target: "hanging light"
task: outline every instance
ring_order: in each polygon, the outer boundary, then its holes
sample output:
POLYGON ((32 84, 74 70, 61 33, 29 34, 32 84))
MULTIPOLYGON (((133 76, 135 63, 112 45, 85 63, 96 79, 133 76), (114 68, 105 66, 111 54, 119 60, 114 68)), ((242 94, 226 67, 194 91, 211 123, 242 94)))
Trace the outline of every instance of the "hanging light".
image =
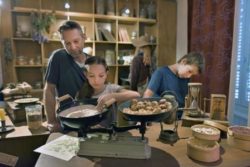
POLYGON ((125 12, 128 16, 130 13, 130 9, 128 7, 126 10, 125 8, 125 12))
POLYGON ((70 7, 70 5, 67 1, 64 6, 64 8, 68 10, 70 7))
MULTIPOLYGON (((70 7, 70 6, 69 2, 65 2, 64 7, 67 11, 68 12, 70 12, 69 11, 70 7)), ((67 20, 71 20, 70 19, 69 13, 68 14, 67 12, 67 19, 67 20)))
POLYGON ((121 9, 121 16, 130 16, 131 12, 131 11, 128 5, 129 4, 128 0, 126 0, 124 7, 121 9))
POLYGON ((128 6, 126 4, 123 9, 122 7, 121 14, 123 16, 130 16, 131 12, 128 6))

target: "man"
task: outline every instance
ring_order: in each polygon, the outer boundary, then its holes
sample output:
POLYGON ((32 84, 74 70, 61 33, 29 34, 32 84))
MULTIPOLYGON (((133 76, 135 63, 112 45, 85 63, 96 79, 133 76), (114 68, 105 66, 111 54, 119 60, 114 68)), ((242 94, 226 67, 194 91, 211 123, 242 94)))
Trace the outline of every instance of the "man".
MULTIPOLYGON (((69 94, 74 99, 76 95, 79 90, 80 90, 86 79, 82 71, 85 61, 89 56, 83 52, 85 41, 86 37, 82 30, 80 25, 73 21, 66 21, 63 25, 59 27, 59 32, 61 37, 61 41, 64 47, 63 49, 59 49, 53 52, 49 59, 48 67, 46 72, 45 79, 44 95, 45 105, 45 110, 47 115, 48 129, 52 132, 61 131, 61 127, 59 122, 56 117, 56 97, 60 97, 69 94)), ((61 107, 64 103, 60 103, 61 107)))

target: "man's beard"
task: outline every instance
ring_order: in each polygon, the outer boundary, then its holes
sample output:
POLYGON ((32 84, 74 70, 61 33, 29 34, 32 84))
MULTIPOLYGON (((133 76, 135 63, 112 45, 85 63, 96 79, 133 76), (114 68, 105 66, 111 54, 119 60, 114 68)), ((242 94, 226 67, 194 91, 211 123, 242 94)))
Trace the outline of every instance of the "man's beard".
POLYGON ((76 52, 72 53, 73 52, 67 52, 74 58, 76 58, 80 56, 83 52, 82 50, 78 50, 77 54, 76 52))

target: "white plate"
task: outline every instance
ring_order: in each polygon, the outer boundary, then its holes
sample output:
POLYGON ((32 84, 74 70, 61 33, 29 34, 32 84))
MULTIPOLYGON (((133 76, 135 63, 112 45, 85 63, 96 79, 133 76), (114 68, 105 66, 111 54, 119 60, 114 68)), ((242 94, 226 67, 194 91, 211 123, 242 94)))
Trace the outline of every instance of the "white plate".
POLYGON ((18 99, 14 101, 15 103, 22 104, 33 103, 39 101, 39 98, 21 98, 23 99, 18 99))

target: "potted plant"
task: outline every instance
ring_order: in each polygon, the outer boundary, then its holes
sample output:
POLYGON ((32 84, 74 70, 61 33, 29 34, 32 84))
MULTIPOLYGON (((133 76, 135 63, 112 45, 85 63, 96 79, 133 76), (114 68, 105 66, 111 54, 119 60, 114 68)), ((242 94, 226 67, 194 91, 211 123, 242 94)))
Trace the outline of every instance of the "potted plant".
POLYGON ((49 33, 51 24, 54 23, 54 22, 56 19, 54 12, 48 13, 31 12, 31 16, 32 32, 32 38, 34 41, 38 41, 40 43, 47 42, 48 40, 48 38, 43 34, 45 33, 49 33))

